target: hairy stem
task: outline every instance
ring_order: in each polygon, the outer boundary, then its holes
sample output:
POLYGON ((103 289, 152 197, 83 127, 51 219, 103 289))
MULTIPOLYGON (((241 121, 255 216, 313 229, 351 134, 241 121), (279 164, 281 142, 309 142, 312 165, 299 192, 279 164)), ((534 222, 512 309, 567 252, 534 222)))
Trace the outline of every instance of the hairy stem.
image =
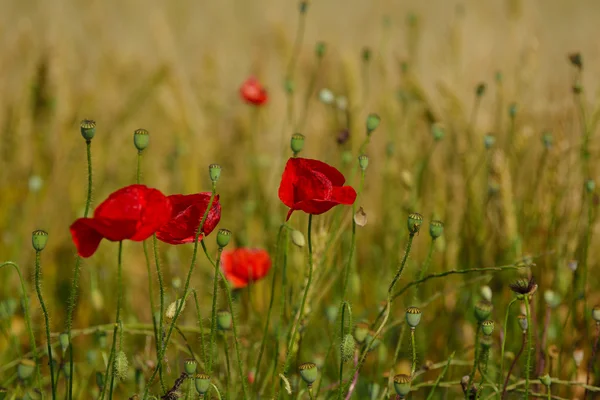
POLYGON ((38 298, 44 315, 47 343, 50 370, 51 380, 52 399, 55 400, 56 398, 56 387, 54 371, 54 367, 50 333, 50 328, 49 315, 42 295, 41 288, 41 266, 40 262, 41 252, 36 250, 35 267, 35 285, 38 298))

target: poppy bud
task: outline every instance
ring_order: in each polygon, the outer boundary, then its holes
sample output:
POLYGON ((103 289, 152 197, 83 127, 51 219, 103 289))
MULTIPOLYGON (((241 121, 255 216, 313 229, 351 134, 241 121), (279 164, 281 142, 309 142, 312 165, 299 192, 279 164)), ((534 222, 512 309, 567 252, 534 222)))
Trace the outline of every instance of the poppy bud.
POLYGON ((419 232, 420 227, 422 223, 423 219, 422 215, 418 213, 411 213, 408 217, 407 224, 410 235, 413 235, 419 232))
POLYGON ((42 230, 35 230, 32 234, 32 244, 34 249, 38 252, 42 251, 45 247, 48 239, 48 233, 42 230))
POLYGON ((572 53, 568 55, 569 60, 573 66, 577 67, 578 69, 582 69, 582 58, 581 53, 577 52, 576 53, 572 53))
POLYGON ((318 96, 319 96, 319 100, 323 103, 327 105, 331 105, 335 101, 335 97, 331 90, 324 88, 325 89, 321 89, 318 96))
POLYGON ((434 123, 431 127, 431 133, 435 141, 441 141, 444 137, 445 136, 445 132, 442 125, 438 123, 434 123))
POLYGON ((91 141, 95 134, 96 126, 96 122, 92 120, 90 120, 84 119, 86 120, 82 120, 80 124, 80 128, 81 134, 86 141, 91 141))
POLYGON ((134 133, 134 144, 138 151, 141 152, 148 146, 149 142, 149 134, 147 130, 145 129, 137 129, 134 133))
POLYGON ((490 320, 485 320, 482 324, 482 330, 484 334, 484 335, 489 336, 493 333, 494 329, 494 321, 490 320))
POLYGON ((369 163, 369 159, 368 156, 364 155, 360 155, 358 158, 359 165, 362 171, 365 171, 367 168, 369 163))
POLYGON ((184 361, 184 370, 187 375, 192 375, 196 373, 197 367, 197 363, 195 359, 187 359, 185 360, 184 361))
POLYGON ((301 1, 299 5, 299 10, 301 14, 302 14, 306 13, 308 6, 308 1, 301 1))
POLYGON ((600 323, 600 306, 594 306, 592 310, 592 316, 596 323, 600 323))
POLYGON ((544 146, 547 150, 551 148, 553 144, 553 137, 551 133, 547 132, 545 132, 542 136, 542 142, 544 146))
POLYGON ((341 356, 343 361, 346 362, 352 359, 356 348, 356 342, 353 336, 349 334, 345 334, 343 338, 341 344, 341 356))
POLYGON ((230 329, 232 325, 232 314, 227 310, 222 310, 217 312, 217 326, 219 330, 225 331, 230 329))
POLYGON ((30 359, 24 359, 22 360, 21 360, 17 367, 17 375, 21 380, 25 380, 29 378, 33 373, 36 365, 34 361, 30 359))
POLYGON ((217 236, 217 243, 219 247, 221 249, 227 246, 230 240, 231 236, 231 231, 230 231, 226 229, 219 229, 217 236))
POLYGON ((119 351, 115 359, 114 366, 114 373, 116 377, 123 381, 127 378, 128 373, 129 365, 126 354, 122 351, 119 351))
POLYGON ((359 210, 355 213, 354 217, 354 221, 356 225, 363 227, 367 224, 367 215, 362 207, 359 207, 359 210))
POLYGON ((592 179, 588 179, 585 184, 587 192, 589 193, 593 193, 595 189, 595 181, 592 179))
POLYGON ((369 62, 371 58, 371 50, 369 47, 365 47, 362 51, 362 58, 364 62, 369 62))
POLYGON ((430 222, 430 225, 429 230, 431 238, 434 240, 438 238, 443 235, 444 226, 443 222, 442 222, 438 220, 434 220, 430 222))
POLYGON ((539 378, 540 382, 545 386, 549 388, 551 385, 551 379, 549 375, 547 373, 539 378))
POLYGON ((297 133, 292 135, 290 145, 292 152, 296 155, 302 151, 304 146, 305 136, 299 133, 297 133))
POLYGON ((369 332, 369 325, 365 322, 360 322, 356 324, 354 331, 354 338, 355 338, 357 342, 362 344, 365 340, 369 332))
POLYGON ((406 309, 406 311, 405 315, 407 324, 413 329, 417 327, 421 319, 422 314, 420 309, 416 307, 412 306, 406 309))
POLYGON ((522 314, 521 313, 518 317, 518 321, 520 326, 523 331, 526 331, 528 328, 528 321, 526 316, 522 314))
POLYGON ((310 386, 315 382, 318 376, 318 370, 316 364, 311 362, 307 362, 299 365, 299 372, 301 377, 306 384, 310 386))
POLYGON ((102 372, 98 371, 96 373, 96 383, 99 389, 102 389, 104 386, 104 375, 102 372))
POLYGON ((495 136, 492 135, 492 134, 488 134, 484 136, 484 145, 486 149, 489 149, 495 144, 496 140, 495 136))
POLYGON ((491 313, 493 306, 490 302, 483 300, 479 300, 475 305, 474 310, 475 316, 479 323, 481 323, 487 319, 491 313))
POLYGON ((411 380, 410 376, 403 374, 399 374, 394 377, 394 388, 397 394, 401 399, 406 397, 406 396, 410 391, 411 380))
POLYGON ((315 47, 315 52, 318 58, 322 58, 324 56, 326 49, 326 43, 322 42, 317 42, 316 46, 315 47))
POLYGON ((209 166, 209 175, 212 182, 215 183, 219 180, 221 173, 221 166, 218 164, 212 164, 210 165, 209 166))
POLYGON ((477 97, 482 97, 485 93, 486 88, 486 84, 484 83, 479 83, 476 88, 476 93, 477 97))
POLYGON ((480 293, 483 299, 491 303, 493 295, 492 289, 487 285, 485 285, 480 288, 480 293))
POLYGON ((197 374, 195 377, 195 386, 196 390, 201 397, 202 398, 208 391, 210 387, 210 376, 205 374, 197 374))
POLYGON ((379 125, 381 120, 379 116, 380 115, 374 114, 376 113, 373 113, 369 114, 366 121, 367 135, 371 135, 371 133, 375 130, 376 130, 379 125))
POLYGON ((291 235, 291 239, 293 243, 297 246, 301 248, 305 246, 306 241, 304 236, 300 231, 296 230, 292 230, 291 235))
POLYGON ((69 338, 68 334, 63 332, 59 336, 59 341, 61 349, 63 354, 65 353, 69 346, 69 338))
POLYGON ((580 82, 576 82, 572 87, 572 90, 574 94, 581 94, 583 90, 583 88, 580 82))

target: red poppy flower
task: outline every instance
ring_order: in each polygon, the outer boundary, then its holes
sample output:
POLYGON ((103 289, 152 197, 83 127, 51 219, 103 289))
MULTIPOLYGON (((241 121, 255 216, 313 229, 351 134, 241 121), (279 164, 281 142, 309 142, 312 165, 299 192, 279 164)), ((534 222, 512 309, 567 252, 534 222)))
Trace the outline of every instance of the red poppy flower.
POLYGON ((70 227, 71 235, 80 256, 86 258, 94 254, 103 238, 113 241, 119 241, 127 239, 135 241, 143 241, 153 234, 168 221, 171 210, 170 200, 158 190, 141 185, 130 185, 114 192, 96 208, 93 218, 78 218, 70 227))
POLYGON ((225 276, 234 288, 241 288, 245 287, 251 282, 257 281, 267 275, 272 265, 270 257, 267 251, 262 249, 237 248, 233 250, 226 250, 222 252, 221 259, 221 267, 225 276))
MULTIPOLYGON (((162 241, 171 244, 180 244, 193 242, 198 228, 202 218, 208 206, 211 196, 211 192, 204 192, 190 195, 180 195, 180 194, 168 196, 172 207, 169 221, 157 232, 157 238, 162 241)), ((216 195, 210 210, 204 223, 202 231, 198 238, 199 242, 206 235, 210 234, 220 221, 221 215, 221 206, 219 202, 219 196, 216 195)))
POLYGON ((338 204, 350 205, 354 203, 357 195, 355 190, 350 186, 344 186, 345 178, 336 168, 317 160, 301 158, 290 158, 286 165, 279 188, 279 198, 286 206, 290 207, 286 220, 290 218, 293 211, 300 210, 310 214, 323 214, 338 204))
POLYGON ((266 103, 268 99, 267 91, 255 77, 250 77, 241 85, 240 90, 240 94, 243 99, 247 102, 254 105, 260 106, 266 103))

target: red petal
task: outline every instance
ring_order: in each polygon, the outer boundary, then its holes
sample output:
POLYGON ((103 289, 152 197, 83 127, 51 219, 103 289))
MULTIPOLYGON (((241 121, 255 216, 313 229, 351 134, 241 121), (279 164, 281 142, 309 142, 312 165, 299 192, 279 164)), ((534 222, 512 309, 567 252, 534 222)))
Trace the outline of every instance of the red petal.
POLYGON ((299 169, 301 169, 319 172, 326 176, 331 182, 333 186, 341 186, 345 184, 345 179, 343 175, 340 171, 333 167, 321 161, 312 159, 300 158, 293 158, 289 160, 297 160, 296 163, 299 164, 299 169))
POLYGON ((345 186, 341 187, 337 187, 333 189, 332 200, 345 205, 351 205, 355 202, 357 195, 355 189, 350 186, 345 186))
POLYGON ((109 220, 100 220, 89 218, 80 218, 71 225, 70 230, 72 238, 80 256, 86 258, 94 254, 98 247, 101 240, 105 238, 110 240, 117 241, 125 239, 135 231, 135 221, 129 221, 122 223, 109 220), (119 233, 123 236, 116 236, 115 232, 119 233))
POLYGON ((262 249, 255 249, 239 248, 235 250, 230 250, 223 252, 221 259, 221 266, 226 277, 235 288, 245 287, 248 283, 257 281, 267 275, 271 267, 271 260, 267 251, 262 249))
POLYGON ((305 212, 309 214, 318 215, 326 212, 340 203, 334 201, 316 200, 307 200, 295 204, 293 208, 295 210, 300 210, 305 212))
POLYGON ((150 188, 145 188, 141 190, 143 205, 137 227, 137 232, 129 239, 136 241, 142 241, 153 235, 156 232, 169 221, 171 213, 171 205, 168 198, 158 190, 150 188))

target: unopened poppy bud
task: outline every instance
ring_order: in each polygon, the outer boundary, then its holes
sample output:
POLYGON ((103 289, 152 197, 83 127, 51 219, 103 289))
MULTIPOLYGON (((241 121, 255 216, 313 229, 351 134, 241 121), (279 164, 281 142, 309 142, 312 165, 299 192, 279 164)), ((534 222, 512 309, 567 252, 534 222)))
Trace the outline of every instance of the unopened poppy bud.
POLYGON ((210 376, 205 374, 197 374, 195 377, 195 386, 196 390, 201 397, 201 398, 208 392, 211 383, 210 376))
POLYGON ((315 54, 316 54, 318 58, 322 58, 324 56, 326 49, 326 43, 322 42, 317 42, 316 46, 315 47, 315 54))
POLYGON ((316 364, 311 362, 307 362, 299 365, 299 373, 304 382, 310 387, 317 379, 318 375, 318 370, 316 364))
POLYGON ((96 383, 99 389, 102 389, 104 386, 104 376, 103 372, 97 371, 96 374, 96 383))
POLYGON ((128 375, 129 365, 126 354, 122 351, 119 351, 115 359, 114 366, 114 371, 115 377, 122 381, 126 380, 128 375))
POLYGON ((356 324, 354 331, 354 338, 355 338, 357 342, 362 344, 365 340, 369 332, 369 325, 365 322, 360 322, 356 324))
POLYGON ((195 359, 187 359, 185 360, 184 361, 184 370, 187 375, 192 375, 196 373, 197 367, 197 363, 195 359))
POLYGON ((181 288, 182 285, 182 281, 180 277, 174 277, 171 282, 172 287, 177 290, 181 288))
POLYGON ((493 306, 490 302, 483 300, 479 300, 475 305, 474 310, 475 316, 479 323, 481 323, 487 319, 491 313, 493 306))
POLYGON ((410 235, 414 235, 419 232, 423 219, 422 215, 418 213, 411 213, 408 217, 407 224, 410 235))
POLYGON ((354 338, 351 334, 346 334, 343 338, 341 344, 341 356, 343 361, 346 362, 353 358, 356 347, 356 342, 354 338))
POLYGON ((592 312, 592 317, 595 321, 596 323, 600 323, 600 306, 596 305, 598 306, 593 307, 592 312))
POLYGON ((222 310, 217 312, 217 326, 219 330, 224 331, 228 330, 231 328, 232 324, 232 314, 227 310, 222 310))
POLYGON ((353 218, 354 218, 354 220, 355 224, 361 227, 365 226, 367 223, 367 215, 362 207, 359 207, 359 209, 355 214, 353 218))
POLYGON ((434 123, 431 127, 431 133, 435 141, 441 141, 444 137, 445 136, 445 132, 442 125, 438 123, 434 123))
POLYGON ((493 295, 492 289, 487 285, 485 285, 480 288, 480 293, 483 299, 491 303, 493 295))
POLYGON ((553 143, 553 137, 551 133, 547 132, 545 132, 542 136, 542 142, 544 146, 546 149, 550 149, 552 147, 553 143))
POLYGON ((588 179, 585 184, 587 192, 589 193, 593 193, 595 189, 595 181, 592 179, 588 179))
POLYGON ((24 380, 28 379, 33 374, 36 365, 34 361, 30 359, 25 359, 21 360, 17 367, 17 374, 19 378, 19 379, 24 380))
POLYGON ((219 180, 221 173, 221 166, 218 164, 212 164, 210 165, 209 166, 209 175, 212 182, 215 183, 219 180))
POLYGON ((482 333, 483 331, 484 335, 489 336, 493 333, 494 329, 494 321, 490 320, 485 320, 482 324, 482 333))
POLYGON ((365 47, 362 51, 362 58, 364 62, 369 62, 371 58, 371 50, 369 47, 365 47))
POLYGON ((417 327, 420 322, 422 314, 420 309, 416 307, 412 306, 406 309, 405 316, 407 324, 413 329, 417 327))
POLYGON ((484 136, 484 145, 486 149, 490 149, 495 144, 496 140, 495 136, 490 134, 488 134, 484 136))
POLYGON ((528 321, 526 315, 520 314, 518 317, 518 321, 520 326, 523 331, 526 331, 528 328, 528 321))
POLYGON ((297 133, 292 135, 290 145, 292 152, 296 155, 302 151, 304 147, 305 137, 305 136, 299 133, 297 133))
POLYGON ((149 142, 149 132, 145 129, 136 129, 133 136, 134 144, 138 151, 141 152, 148 146, 149 142))
POLYGON ((547 373, 539 378, 540 381, 544 386, 549 387, 551 386, 551 379, 549 375, 547 373))
POLYGON ((486 88, 486 84, 484 83, 479 83, 476 88, 476 93, 477 97, 481 97, 485 94, 486 88))
POLYGON ((96 122, 92 120, 90 120, 84 119, 86 120, 82 120, 80 124, 80 128, 81 134, 86 141, 91 141, 95 134, 96 126, 96 122))
POLYGON ((430 222, 429 231, 431 238, 434 240, 442 236, 444 229, 444 223, 438 220, 434 220, 430 222))
POLYGON ((40 230, 35 230, 32 234, 32 244, 34 249, 38 252, 42 251, 45 247, 48 239, 48 234, 46 231, 40 230))
POLYGON ((378 114, 372 113, 370 114, 369 114, 366 121, 367 135, 371 135, 372 132, 376 130, 380 123, 381 119, 378 114))
POLYGON ((291 237, 292 243, 301 248, 305 246, 306 243, 304 235, 299 231, 297 230, 292 230, 291 235, 291 237))
POLYGON ((59 336, 59 341, 61 349, 63 354, 65 353, 69 346, 69 338, 68 334, 63 332, 59 336))
POLYGON ((410 376, 403 374, 398 375, 394 376, 394 388, 397 394, 401 399, 405 398, 408 393, 410 392, 411 380, 410 376))
POLYGON ((575 94, 581 94, 583 90, 583 88, 580 82, 576 82, 572 87, 572 92, 575 94))
POLYGON ((511 103, 509 106, 509 115, 511 118, 515 118, 517 111, 517 104, 515 103, 511 103))
POLYGON ((360 155, 358 158, 359 165, 362 171, 364 171, 367 169, 369 162, 369 157, 366 155, 360 155))
POLYGON ((221 249, 227 246, 230 240, 231 236, 231 231, 230 231, 226 229, 219 229, 217 236, 217 243, 218 245, 221 249))
POLYGON ((327 105, 332 105, 335 100, 335 96, 332 91, 326 88, 319 90, 319 94, 318 96, 320 101, 323 103, 327 105))

